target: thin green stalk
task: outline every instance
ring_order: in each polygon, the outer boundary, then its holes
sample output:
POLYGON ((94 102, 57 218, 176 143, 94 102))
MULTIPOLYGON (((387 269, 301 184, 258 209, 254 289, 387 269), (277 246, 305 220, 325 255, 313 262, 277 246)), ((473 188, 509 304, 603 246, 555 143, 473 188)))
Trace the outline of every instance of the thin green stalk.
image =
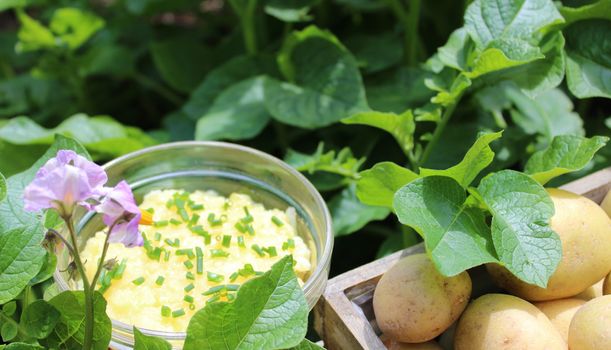
POLYGON ((458 103, 461 99, 463 94, 462 92, 461 94, 457 96, 453 103, 447 106, 439 122, 436 127, 434 132, 430 140, 425 147, 421 157, 418 162, 418 167, 419 167, 426 163, 433 149, 439 140, 458 103))
POLYGON ((183 100, 181 97, 165 87, 154 80, 145 75, 138 72, 134 72, 130 75, 135 81, 144 86, 154 91, 158 94, 163 97, 170 102, 177 106, 181 106, 183 104, 183 100))
POLYGON ((249 0, 245 11, 241 17, 241 24, 245 46, 247 54, 251 55, 255 55, 257 52, 257 45, 255 23, 255 14, 257 6, 257 0, 249 0))
POLYGON ((406 17, 405 30, 406 50, 405 55, 407 62, 408 66, 415 66, 418 62, 419 39, 418 30, 421 8, 421 0, 410 0, 410 4, 409 11, 406 17))
POLYGON ((72 215, 69 216, 62 219, 66 222, 72 243, 75 264, 83 282, 83 286, 85 299, 85 328, 83 344, 83 350, 91 350, 93 342, 94 318, 93 291, 85 272, 78 248, 78 243, 72 219, 72 215))
POLYGON ((92 289, 95 290, 97 281, 102 271, 106 255, 108 250, 109 244, 109 238, 111 233, 114 228, 119 222, 123 220, 122 218, 119 218, 109 227, 108 232, 106 235, 103 248, 102 253, 99 260, 97 269, 95 274, 91 282, 92 289))

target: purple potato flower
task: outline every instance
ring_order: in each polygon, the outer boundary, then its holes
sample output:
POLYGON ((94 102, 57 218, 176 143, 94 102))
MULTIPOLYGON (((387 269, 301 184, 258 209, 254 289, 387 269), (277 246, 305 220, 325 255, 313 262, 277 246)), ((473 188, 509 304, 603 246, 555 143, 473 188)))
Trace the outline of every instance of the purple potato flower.
POLYGON ((139 246, 143 246, 143 238, 138 229, 142 215, 140 210, 136 203, 130 187, 126 181, 121 181, 113 188, 107 188, 107 192, 101 200, 100 204, 95 207, 96 211, 103 214, 103 222, 110 228, 108 241, 115 243, 119 242, 128 247, 139 246))
POLYGON ((61 216, 69 216, 77 203, 91 210, 91 205, 86 201, 104 193, 103 186, 107 181, 107 175, 101 167, 70 150, 60 150, 55 157, 48 160, 37 172, 34 179, 24 190, 24 209, 30 211, 36 211, 53 208, 57 210, 61 216))

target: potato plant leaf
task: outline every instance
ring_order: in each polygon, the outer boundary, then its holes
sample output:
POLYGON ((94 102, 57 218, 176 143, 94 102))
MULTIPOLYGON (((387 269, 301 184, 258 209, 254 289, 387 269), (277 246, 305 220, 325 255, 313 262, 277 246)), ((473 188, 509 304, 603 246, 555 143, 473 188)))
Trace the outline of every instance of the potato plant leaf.
POLYGON ((14 342, 9 344, 4 347, 0 346, 0 349, 5 350, 41 350, 45 349, 45 348, 39 345, 26 343, 22 342, 14 342))
POLYGON ((586 166, 598 150, 605 146, 609 138, 601 136, 595 136, 591 138, 587 138, 573 135, 561 135, 553 138, 552 142, 547 149, 534 153, 525 165, 525 173, 529 175, 541 184, 544 184, 556 177, 570 172, 579 170, 586 166))
POLYGON ((360 167, 366 159, 354 157, 350 148, 346 147, 337 152, 333 150, 324 151, 324 143, 320 142, 314 154, 306 154, 290 149, 285 156, 284 161, 299 171, 309 174, 313 174, 317 172, 325 172, 335 174, 347 178, 356 178, 360 167))
POLYGON ((332 33, 310 26, 303 30, 294 32, 285 42, 278 56, 278 62, 281 72, 289 82, 283 82, 273 79, 266 79, 265 84, 265 99, 268 110, 274 118, 284 123, 304 128, 314 128, 329 125, 360 111, 368 110, 362 79, 356 62, 354 58, 332 33))
POLYGON ((356 195, 356 185, 349 185, 343 189, 340 193, 331 198, 328 203, 329 210, 331 214, 334 234, 336 237, 350 234, 359 230, 371 221, 381 220, 387 217, 390 212, 389 209, 377 206, 371 206, 360 202, 356 195))
POLYGON ((308 21, 312 19, 308 12, 309 12, 312 5, 316 4, 320 0, 267 0, 265 3, 264 10, 267 14, 285 22, 299 22, 308 21))
POLYGON ((37 339, 42 339, 47 337, 52 332, 60 317, 60 313, 54 306, 43 300, 36 300, 27 306, 21 315, 20 325, 28 335, 37 339))
POLYGON ((408 110, 401 114, 389 113, 373 111, 361 112, 341 120, 343 124, 356 124, 372 126, 383 130, 391 134, 396 140, 404 152, 408 152, 412 150, 414 145, 414 134, 416 126, 415 124, 414 117, 411 110, 408 110))
MULTIPOLYGON (((48 348, 61 348, 72 349, 81 348, 83 343, 85 327, 85 297, 83 291, 65 291, 49 300, 49 304, 59 311, 61 315, 52 333, 46 338, 39 341, 48 348)), ((106 301, 100 293, 95 292, 94 297, 94 319, 93 350, 107 350, 111 337, 111 321, 106 312, 106 301)))
POLYGON ((296 346, 301 342, 307 332, 307 323, 308 307, 302 290, 292 268, 292 259, 289 255, 276 262, 271 270, 260 276, 252 279, 243 284, 238 291, 236 298, 233 302, 217 302, 209 304, 195 314, 190 321, 184 346, 184 350, 215 349, 223 350, 244 349, 284 349, 296 346))
POLYGON ((172 350, 172 345, 165 340, 161 338, 157 337, 144 335, 142 332, 135 327, 133 327, 135 342, 134 350, 172 350))
POLYGON ((382 162, 376 164, 370 169, 361 172, 356 187, 356 194, 359 200, 367 205, 381 206, 389 208, 393 208, 393 199, 396 191, 410 182, 418 178, 418 175, 410 170, 391 162, 382 162))
POLYGON ((0 173, 0 203, 6 196, 7 192, 7 188, 6 179, 2 173, 0 173))
POLYGON ((307 339, 303 339, 300 344, 292 348, 288 349, 289 350, 324 350, 324 348, 312 342, 307 339))
POLYGON ((460 163, 450 168, 443 170, 420 168, 420 176, 430 176, 437 175, 450 177, 456 180, 463 188, 467 188, 480 172, 488 166, 493 160, 495 155, 490 147, 490 143, 498 139, 502 136, 502 131, 494 133, 482 133, 468 151, 460 163))
POLYGON ((474 266, 497 261, 490 235, 490 229, 486 224, 484 212, 477 208, 470 207, 464 204, 467 198, 465 189, 455 180, 449 177, 441 176, 431 176, 414 180, 397 191, 394 197, 393 205, 400 222, 413 228, 423 237, 427 252, 440 273, 446 276, 453 276, 474 266))
POLYGON ((543 187, 528 175, 511 170, 503 170, 484 177, 477 188, 478 198, 483 201, 492 214, 491 231, 495 249, 501 264, 523 281, 545 288, 549 278, 555 270, 562 256, 562 249, 559 237, 550 227, 550 220, 554 213, 554 206, 549 196, 543 187))
POLYGON ((7 194, 5 199, 0 202, 0 253, 0 301, 0 305, 16 297, 21 291, 40 271, 46 253, 41 244, 44 237, 44 231, 40 214, 26 212, 23 208, 23 189, 31 182, 39 168, 49 159, 55 156, 59 149, 70 149, 84 156, 89 157, 84 147, 74 140, 63 136, 57 135, 54 143, 41 158, 32 165, 28 170, 10 177, 7 181, 7 194))
POLYGON ((179 91, 187 93, 192 91, 200 82, 204 78, 205 74, 210 67, 209 51, 204 46, 204 45, 193 38, 186 36, 160 41, 153 42, 150 46, 150 53, 157 69, 164 80, 173 88, 179 91))

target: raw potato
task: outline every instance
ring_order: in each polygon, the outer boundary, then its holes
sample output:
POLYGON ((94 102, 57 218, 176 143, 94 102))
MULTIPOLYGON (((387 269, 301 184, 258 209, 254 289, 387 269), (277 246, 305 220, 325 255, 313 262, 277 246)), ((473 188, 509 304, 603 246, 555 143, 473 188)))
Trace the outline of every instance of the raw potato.
POLYGON ((441 346, 439 346, 436 342, 432 341, 427 342, 423 343, 401 343, 393 340, 389 340, 384 342, 384 344, 388 350, 443 350, 441 346))
POLYGON ((606 350, 611 349, 611 295, 607 295, 592 300, 588 302, 578 310, 570 324, 569 333, 569 347, 573 350, 606 350))
POLYGON ((599 281, 574 297, 586 301, 599 297, 603 295, 603 284, 604 280, 602 279, 599 281))
POLYGON ((611 190, 610 190, 605 197, 601 203, 601 208, 606 212, 609 217, 611 217, 611 190))
POLYGON ((494 264, 487 265, 487 269, 497 284, 511 293, 527 300, 536 301, 551 300, 575 296, 604 277, 611 269, 611 220, 597 204, 586 198, 560 189, 547 189, 555 206, 555 213, 551 220, 551 227, 559 235, 562 242, 563 257, 558 267, 551 277, 545 289, 521 281, 500 265, 494 264))
POLYGON ((503 294, 487 294, 473 301, 467 308, 459 320, 454 341, 454 350, 556 350, 567 349, 567 345, 547 317, 538 309, 530 303, 514 296, 503 294))
POLYGON ((550 301, 535 303, 534 305, 546 315, 562 337, 565 342, 568 342, 568 338, 569 326, 574 315, 586 301, 581 299, 571 298, 566 299, 562 299, 550 301))
POLYGON ((453 277, 444 277, 438 272, 433 264, 425 254, 418 254, 405 257, 383 275, 376 288, 373 298, 373 305, 376 318, 380 330, 391 339, 402 342, 413 343, 420 343, 428 341, 436 337, 451 325, 460 315, 468 303, 472 288, 470 276, 465 272, 453 277))
POLYGON ((611 273, 609 273, 605 279, 603 283, 602 291, 603 295, 611 295, 611 273))

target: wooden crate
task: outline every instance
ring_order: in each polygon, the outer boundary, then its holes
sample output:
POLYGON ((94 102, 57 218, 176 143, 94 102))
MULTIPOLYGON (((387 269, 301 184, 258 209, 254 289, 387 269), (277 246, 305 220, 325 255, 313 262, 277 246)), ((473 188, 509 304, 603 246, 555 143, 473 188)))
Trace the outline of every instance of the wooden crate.
MULTIPOLYGON (((326 348, 330 350, 351 349, 381 350, 386 349, 379 338, 380 332, 376 322, 372 304, 373 292, 382 274, 403 257, 424 251, 422 244, 418 244, 342 274, 330 280, 321 298, 314 309, 314 325, 315 329, 324 341, 326 348)), ((598 203, 602 201, 607 192, 611 189, 611 167, 610 167, 562 186, 561 188, 587 197, 598 203)))

